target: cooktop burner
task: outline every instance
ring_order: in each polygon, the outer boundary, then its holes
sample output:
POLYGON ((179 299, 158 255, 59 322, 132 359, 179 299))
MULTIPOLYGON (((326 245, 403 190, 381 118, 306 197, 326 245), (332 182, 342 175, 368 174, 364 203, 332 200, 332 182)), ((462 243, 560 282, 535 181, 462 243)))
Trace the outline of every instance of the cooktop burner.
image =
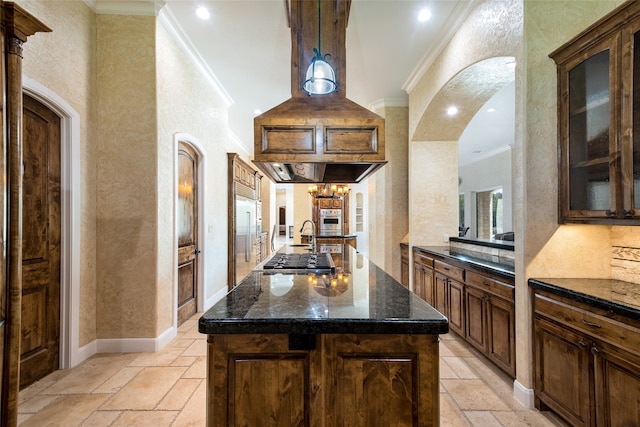
POLYGON ((335 269, 333 262, 328 253, 318 253, 316 254, 277 254, 270 260, 264 264, 263 269, 268 270, 296 270, 319 271, 325 270, 328 271, 335 269))

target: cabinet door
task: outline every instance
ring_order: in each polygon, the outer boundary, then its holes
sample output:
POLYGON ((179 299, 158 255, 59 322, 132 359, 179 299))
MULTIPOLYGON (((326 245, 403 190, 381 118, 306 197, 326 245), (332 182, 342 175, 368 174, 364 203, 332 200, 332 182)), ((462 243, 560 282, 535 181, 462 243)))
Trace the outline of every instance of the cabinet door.
POLYGON ((631 49, 623 55, 622 73, 622 105, 623 123, 625 127, 630 127, 632 132, 622 132, 622 189, 624 198, 622 216, 640 218, 640 111, 636 114, 636 106, 640 106, 640 22, 635 21, 623 33, 623 41, 625 48, 631 49))
POLYGON ((418 264, 414 264, 414 288, 413 290, 415 294, 423 298, 424 292, 424 267, 418 264))
POLYGON ((513 303, 494 296, 487 296, 487 329, 488 347, 487 345, 488 356, 491 360, 513 377, 515 376, 515 307, 513 303))
MULTIPOLYGON (((314 417, 314 409, 321 406, 321 399, 312 391, 320 388, 320 365, 318 351, 291 350, 288 335, 217 335, 208 339, 208 374, 209 392, 207 396, 208 418, 209 426, 252 426, 265 425, 266 419, 270 425, 315 425, 310 423, 310 417, 314 417)), ((315 414, 316 418, 323 414, 315 414)))
POLYGON ((534 332, 535 394, 537 399, 562 416, 573 426, 589 426, 593 424, 592 401, 590 392, 593 388, 593 378, 590 368, 592 358, 588 347, 589 343, 586 337, 566 327, 562 327, 537 316, 534 321, 534 332))
POLYGON ((449 326, 451 330, 464 337, 465 331, 464 300, 464 285, 457 281, 449 279, 448 282, 448 298, 449 326))
POLYGON ((595 394, 597 411, 597 426, 640 426, 640 357, 615 349, 609 349, 599 344, 594 344, 591 349, 594 355, 595 369, 595 394))
POLYGON ((434 295, 435 291, 434 282, 434 274, 433 269, 424 266, 423 271, 423 278, 422 276, 423 284, 423 299, 429 304, 433 306, 434 304, 434 295))
POLYGON ((435 283, 434 301, 436 310, 448 317, 449 315, 447 308, 447 294, 448 278, 440 273, 434 273, 435 283))
POLYGON ((465 337, 467 341, 475 347, 484 352, 487 350, 486 314, 485 293, 472 287, 467 286, 465 290, 466 302, 466 318, 465 337))
POLYGON ((597 218, 606 218, 616 212, 618 205, 616 198, 619 194, 618 182, 616 175, 620 168, 616 126, 619 122, 619 104, 617 91, 620 86, 619 55, 620 33, 613 36, 596 45, 587 52, 575 57, 559 68, 560 102, 560 141, 561 147, 560 170, 560 199, 562 220, 597 218))

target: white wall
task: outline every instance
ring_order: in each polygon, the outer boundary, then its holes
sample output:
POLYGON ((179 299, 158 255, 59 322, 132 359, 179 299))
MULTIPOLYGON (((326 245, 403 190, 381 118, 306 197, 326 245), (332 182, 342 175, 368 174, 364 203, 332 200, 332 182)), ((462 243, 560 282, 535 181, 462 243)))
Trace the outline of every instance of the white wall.
POLYGON ((459 177, 461 181, 459 188, 459 193, 464 193, 465 199, 465 226, 471 227, 466 237, 476 237, 476 232, 475 227, 476 223, 473 218, 475 215, 475 192, 483 191, 500 187, 503 189, 503 202, 504 206, 503 217, 503 228, 504 232, 513 231, 513 214, 512 179, 512 149, 507 146, 504 150, 497 153, 490 157, 471 163, 459 167, 459 177))

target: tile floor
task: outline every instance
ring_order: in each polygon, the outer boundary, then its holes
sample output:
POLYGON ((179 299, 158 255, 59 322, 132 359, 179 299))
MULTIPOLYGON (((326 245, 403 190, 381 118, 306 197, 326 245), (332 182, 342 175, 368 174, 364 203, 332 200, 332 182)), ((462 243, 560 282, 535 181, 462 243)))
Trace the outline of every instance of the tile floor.
MULTIPOLYGON (((206 338, 197 331, 197 321, 200 315, 196 315, 181 326, 175 339, 162 351, 153 353, 97 354, 73 369, 57 371, 22 391, 19 397, 19 426, 92 426, 151 426, 156 427, 173 426, 205 426, 206 364, 206 338)), ((512 382, 454 334, 442 336, 440 353, 441 399, 441 426, 561 426, 565 425, 550 413, 525 409, 512 396, 512 382)))

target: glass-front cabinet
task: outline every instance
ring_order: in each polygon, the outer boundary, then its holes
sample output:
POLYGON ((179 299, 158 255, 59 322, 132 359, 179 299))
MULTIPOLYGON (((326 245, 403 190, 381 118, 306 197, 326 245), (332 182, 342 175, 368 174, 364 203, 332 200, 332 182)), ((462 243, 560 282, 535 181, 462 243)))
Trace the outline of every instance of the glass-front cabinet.
POLYGON ((640 224, 640 110, 640 77, 640 2, 628 2, 549 55, 557 63, 558 79, 558 107, 559 223, 640 224))

